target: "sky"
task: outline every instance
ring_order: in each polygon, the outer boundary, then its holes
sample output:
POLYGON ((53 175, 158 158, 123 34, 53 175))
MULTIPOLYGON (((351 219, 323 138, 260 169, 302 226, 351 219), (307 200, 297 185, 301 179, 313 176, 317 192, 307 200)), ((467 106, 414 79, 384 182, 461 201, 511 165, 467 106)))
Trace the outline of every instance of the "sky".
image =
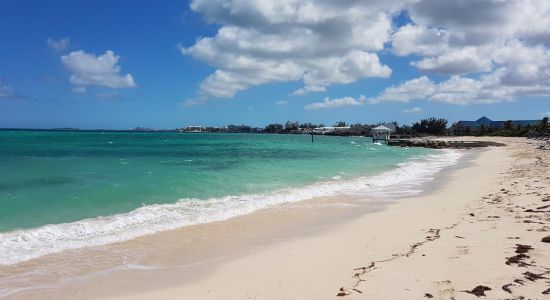
POLYGON ((545 0, 249 0, 132 0, 58 1, 2 0, 0 4, 0 128, 55 128, 59 127, 127 129, 137 127, 166 129, 197 125, 221 126, 229 124, 244 124, 260 126, 275 122, 298 121, 331 124, 337 121, 372 123, 395 121, 406 124, 431 116, 447 118, 450 122, 476 119, 484 115, 494 120, 539 119, 550 114, 550 1, 545 0))

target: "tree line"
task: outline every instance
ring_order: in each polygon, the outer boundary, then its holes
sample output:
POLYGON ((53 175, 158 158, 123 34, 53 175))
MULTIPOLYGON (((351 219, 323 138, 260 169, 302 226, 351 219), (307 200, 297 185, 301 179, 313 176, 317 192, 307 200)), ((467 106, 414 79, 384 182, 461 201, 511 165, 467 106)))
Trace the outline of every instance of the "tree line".
MULTIPOLYGON (((490 127, 483 125, 472 130, 468 128, 466 135, 487 135, 510 136, 550 135, 549 117, 545 117, 536 125, 529 125, 523 126, 516 124, 510 120, 504 122, 500 128, 490 127)), ((409 125, 401 125, 397 122, 392 122, 396 129, 395 133, 402 136, 408 136, 412 137, 430 135, 448 135, 452 133, 448 126, 449 122, 444 118, 429 117, 431 118, 422 119, 409 125)), ((315 123, 307 122, 303 123, 296 121, 288 121, 285 123, 274 123, 266 125, 264 128, 253 127, 245 125, 229 125, 224 132, 244 132, 267 133, 278 133, 282 134, 311 132, 314 128, 325 127, 326 125, 322 123, 315 123)), ((376 124, 348 123, 345 121, 338 121, 331 126, 336 127, 343 127, 347 130, 338 135, 366 135, 370 134, 370 129, 383 123, 376 124)), ((223 130, 217 129, 219 131, 211 130, 206 131, 218 132, 223 130)))

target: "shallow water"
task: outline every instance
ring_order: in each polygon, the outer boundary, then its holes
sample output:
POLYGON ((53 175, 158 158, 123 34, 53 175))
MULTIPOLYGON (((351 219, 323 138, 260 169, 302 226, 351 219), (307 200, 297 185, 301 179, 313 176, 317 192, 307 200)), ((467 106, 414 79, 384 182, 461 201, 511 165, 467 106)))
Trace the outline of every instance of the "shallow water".
POLYGON ((0 239, 4 246, 0 251, 0 264, 10 264, 58 251, 121 241, 162 230, 225 219, 277 204, 345 193, 396 194, 414 193, 417 185, 431 178, 439 169, 456 161, 457 153, 448 151, 437 151, 419 148, 398 148, 375 144, 368 138, 351 138, 316 136, 314 144, 307 135, 219 134, 62 132, 17 131, 0 131, 0 223, 0 239))

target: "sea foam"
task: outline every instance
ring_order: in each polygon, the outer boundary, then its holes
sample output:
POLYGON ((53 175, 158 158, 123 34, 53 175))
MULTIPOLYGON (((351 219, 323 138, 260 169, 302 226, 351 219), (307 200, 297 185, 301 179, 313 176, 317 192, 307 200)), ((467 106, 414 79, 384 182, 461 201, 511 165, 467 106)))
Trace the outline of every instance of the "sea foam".
POLYGON ((372 197, 393 197, 413 195, 419 193, 421 184, 433 180, 436 173, 448 166, 456 164, 461 156, 459 152, 451 150, 439 150, 436 154, 424 155, 400 164, 395 168, 379 175, 349 179, 337 179, 313 184, 297 188, 282 189, 271 193, 251 195, 229 196, 204 200, 196 199, 181 199, 173 204, 147 205, 126 213, 103 217, 91 218, 69 223, 47 225, 32 229, 18 230, 0 234, 0 264, 9 265, 65 250, 102 245, 118 242, 161 231, 197 224, 226 220, 233 217, 248 214, 258 210, 280 204, 301 201, 319 197, 357 194, 372 197))

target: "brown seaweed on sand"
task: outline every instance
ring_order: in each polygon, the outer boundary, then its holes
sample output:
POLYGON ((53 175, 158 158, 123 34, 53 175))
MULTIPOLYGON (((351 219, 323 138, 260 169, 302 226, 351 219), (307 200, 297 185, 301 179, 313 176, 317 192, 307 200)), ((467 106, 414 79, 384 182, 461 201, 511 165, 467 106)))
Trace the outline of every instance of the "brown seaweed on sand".
POLYGON ((525 278, 531 281, 535 281, 541 279, 548 279, 548 278, 541 275, 542 274, 536 274, 528 271, 521 274, 525 275, 525 278))
POLYGON ((504 285, 503 284, 502 289, 505 291, 511 294, 512 292, 511 288, 510 287, 514 285, 511 283, 508 284, 504 285))
POLYGON ((520 267, 524 267, 532 265, 523 261, 531 257, 522 253, 511 257, 508 257, 505 263, 507 265, 511 265, 516 264, 520 267))
POLYGON ((473 294, 478 297, 482 296, 486 296, 485 291, 487 291, 491 290, 491 288, 486 286, 480 285, 479 285, 475 287, 475 288, 470 291, 464 291, 471 294, 473 294))
POLYGON ((349 295, 350 294, 346 292, 344 288, 345 287, 341 287, 339 291, 336 296, 341 297, 349 295))
POLYGON ((516 250, 515 252, 519 254, 524 253, 526 253, 533 249, 533 247, 529 245, 516 244, 516 250))

